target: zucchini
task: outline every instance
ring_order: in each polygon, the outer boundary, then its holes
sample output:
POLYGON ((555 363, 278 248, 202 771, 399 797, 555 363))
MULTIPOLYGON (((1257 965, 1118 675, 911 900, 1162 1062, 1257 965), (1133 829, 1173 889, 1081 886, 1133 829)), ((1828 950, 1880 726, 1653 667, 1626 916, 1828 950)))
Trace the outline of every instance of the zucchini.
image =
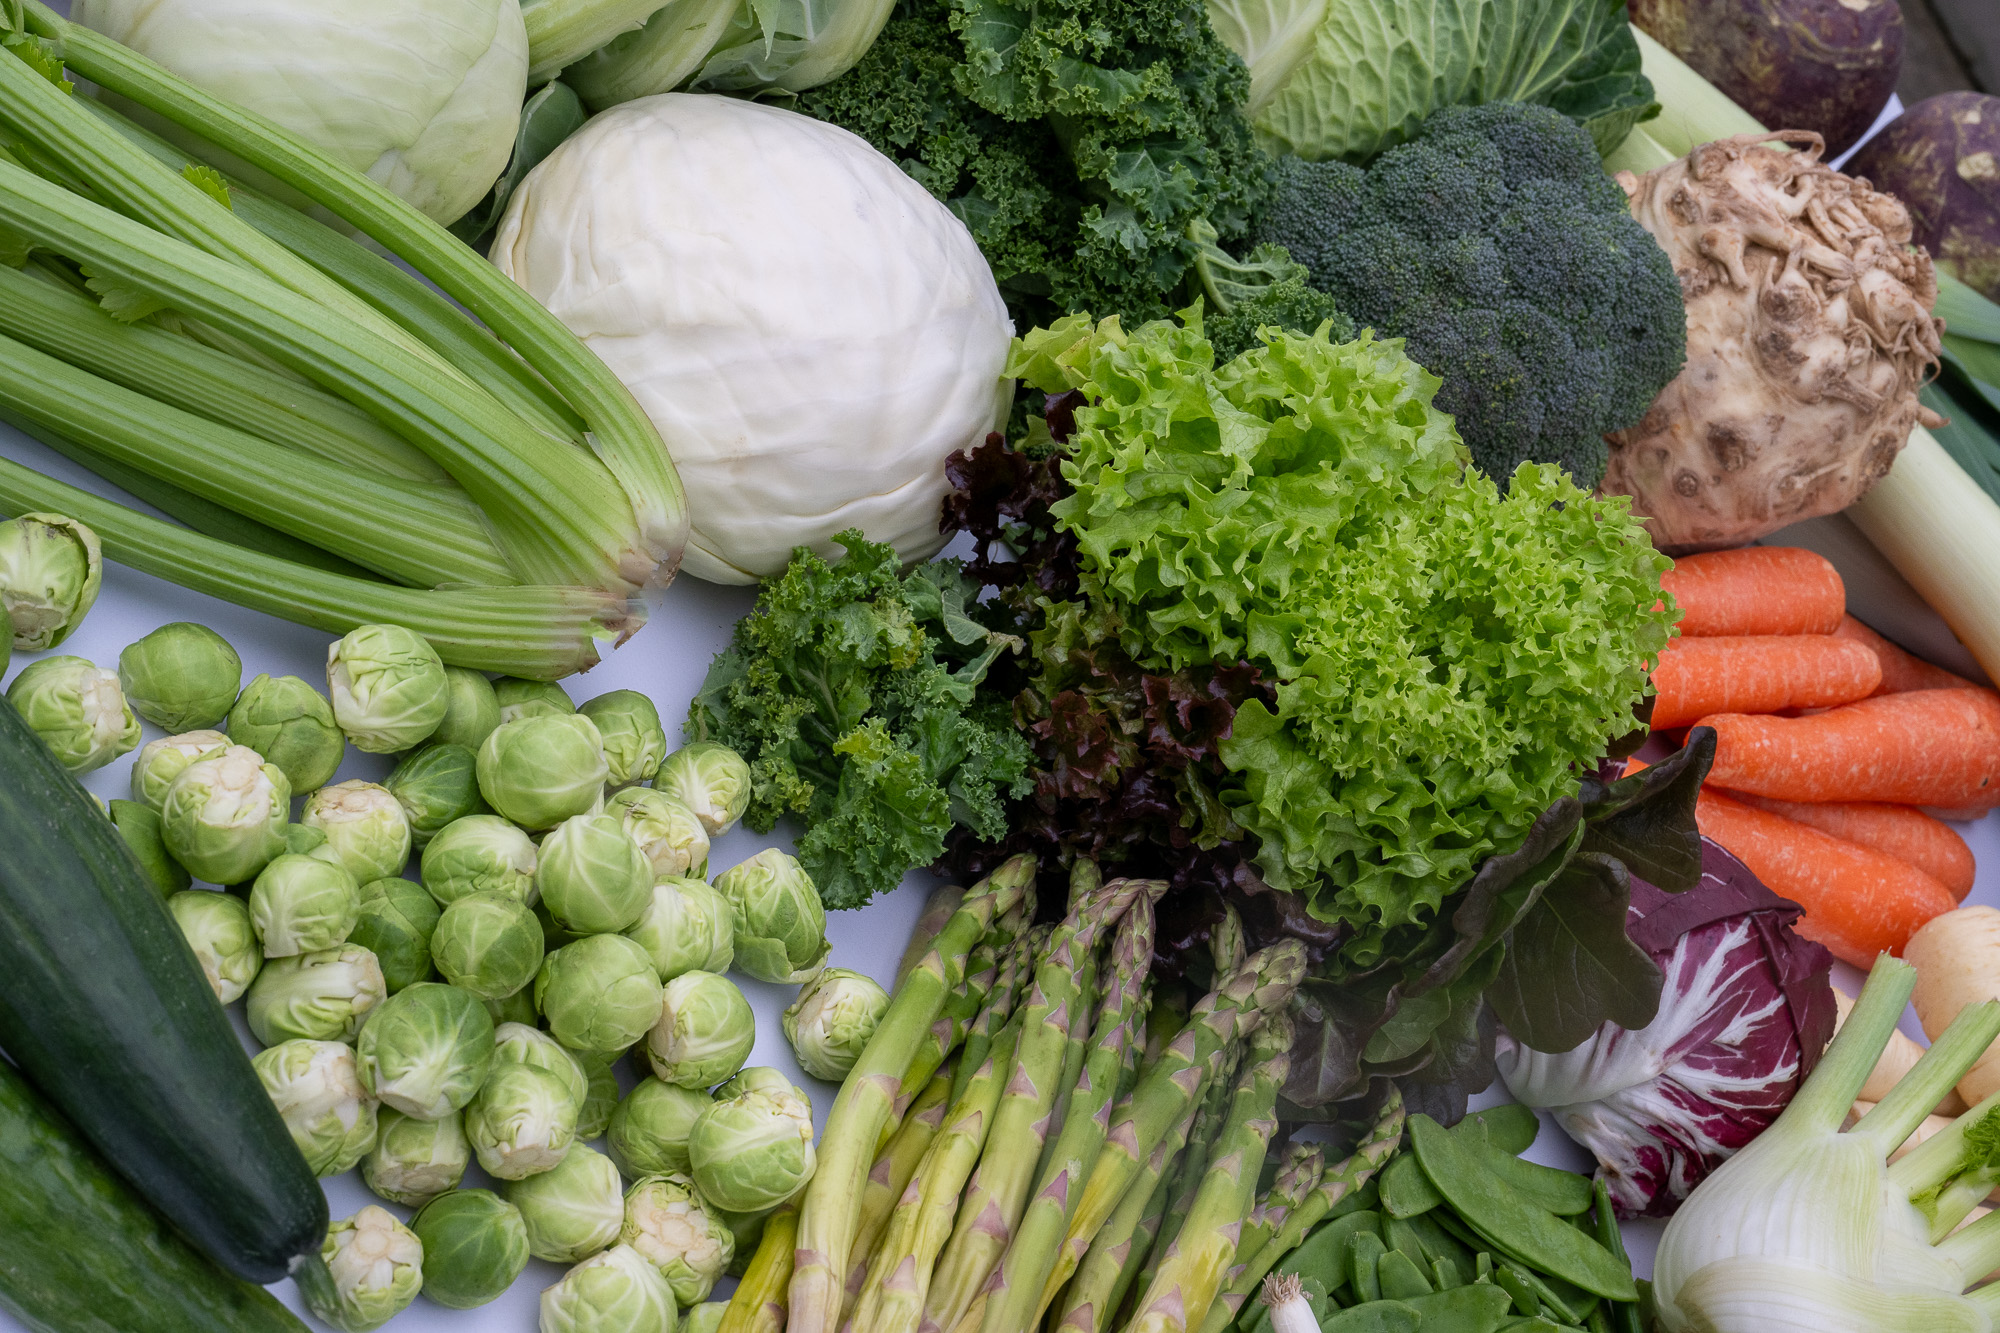
POLYGON ((14 710, 0 701, 0 1010, 0 1049, 139 1195, 221 1268, 257 1284, 277 1281, 301 1255, 317 1252, 329 1219, 325 1196, 288 1134, 182 934, 114 825, 14 710))
POLYGON ((263 1289, 227 1275, 168 1228, 8 1064, 0 1060, 0 1227, 0 1307, 34 1333, 303 1333, 306 1326, 263 1289))

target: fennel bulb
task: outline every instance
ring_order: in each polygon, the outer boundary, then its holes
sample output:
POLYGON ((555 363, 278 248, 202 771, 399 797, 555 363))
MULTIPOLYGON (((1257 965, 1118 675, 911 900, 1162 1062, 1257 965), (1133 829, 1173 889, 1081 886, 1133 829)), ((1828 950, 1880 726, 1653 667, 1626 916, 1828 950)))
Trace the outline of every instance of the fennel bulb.
POLYGON ((687 494, 693 527, 682 568, 711 582, 746 583, 783 571, 798 545, 834 557, 836 534, 853 527, 912 561, 937 552, 947 457, 982 442, 1010 401, 1011 381, 1002 382, 1012 329, 990 269, 964 225, 889 159, 846 130, 766 104, 713 95, 670 94, 629 101, 596 117, 531 172, 512 197, 492 248, 492 261, 573 330, 628 386, 664 436, 687 494))
MULTIPOLYGON (((528 40, 518 0, 76 0, 72 17, 206 89, 266 116, 376 180, 439 222, 451 223, 481 199, 507 164, 527 86, 528 40)), ((240 172, 240 162, 217 163, 240 172)))
POLYGON ((1915 968, 1885 955, 1878 960, 1854 1012, 1778 1121, 1701 1183, 1670 1221, 1655 1259, 1654 1290, 1660 1326, 1671 1333, 1992 1333, 2000 1285, 1961 1294, 2000 1262, 2000 1213, 1950 1234, 2000 1175, 1993 1145, 2000 1142, 2000 1094, 1965 1113, 1954 1125, 1891 1166, 1886 1160, 2000 1032, 2000 1003, 1970 1005, 1878 1106, 1849 1131, 1840 1126, 1914 989, 1915 968))

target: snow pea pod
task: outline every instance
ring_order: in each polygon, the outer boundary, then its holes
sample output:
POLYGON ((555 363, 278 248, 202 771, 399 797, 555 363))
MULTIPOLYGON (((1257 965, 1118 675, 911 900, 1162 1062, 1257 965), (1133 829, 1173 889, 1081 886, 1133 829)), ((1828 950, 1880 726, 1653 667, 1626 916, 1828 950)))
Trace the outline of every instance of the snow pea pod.
POLYGON ((1455 1133, 1452 1137, 1481 1168, 1492 1173, 1500 1182, 1520 1196, 1524 1202, 1535 1204, 1559 1216, 1574 1217, 1590 1211, 1593 1200, 1592 1184, 1588 1177, 1525 1160, 1496 1146, 1485 1136, 1455 1133))
POLYGON ((1399 1302, 1377 1300, 1345 1309, 1321 1325, 1322 1333, 1419 1333, 1422 1321, 1420 1313, 1410 1305, 1399 1302))
POLYGON ((1376 1271, 1376 1283, 1383 1299, 1401 1301, 1433 1293, 1435 1289, 1418 1264, 1410 1259, 1403 1251, 1392 1249, 1383 1254, 1378 1261, 1376 1271))
POLYGON ((1380 1237, 1370 1230, 1356 1233, 1349 1246, 1350 1272, 1349 1280, 1360 1303, 1376 1302, 1382 1299, 1378 1276, 1379 1263, 1388 1252, 1380 1237))
POLYGON ((1426 1213, 1442 1204, 1443 1198, 1425 1175, 1414 1157, 1406 1152, 1395 1157, 1382 1171, 1379 1182, 1381 1210, 1391 1218, 1405 1219, 1426 1213))
POLYGON ((1518 1103, 1509 1103, 1467 1114, 1452 1131, 1462 1136, 1478 1133, 1496 1148, 1517 1156, 1533 1144, 1539 1132, 1540 1120, 1533 1110, 1518 1103))
POLYGON ((1323 1224, 1311 1233, 1307 1240, 1277 1265, 1278 1272, 1322 1281, 1330 1292, 1348 1285, 1350 1278, 1349 1248, 1354 1236, 1363 1232, 1374 1234, 1379 1242, 1380 1215, 1370 1210, 1349 1214, 1323 1224))
POLYGON ((1419 1312, 1422 1320, 1418 1333, 1496 1333, 1512 1307, 1508 1293, 1491 1284, 1476 1284, 1407 1299, 1405 1303, 1419 1312))
POLYGON ((1459 1218, 1498 1251, 1542 1272, 1571 1281, 1583 1289, 1609 1299, 1630 1302, 1638 1299, 1629 1264, 1621 1262, 1601 1245, 1547 1209, 1525 1201, 1484 1168, 1480 1156, 1430 1118, 1420 1114, 1409 1117, 1407 1131, 1421 1167, 1459 1218))

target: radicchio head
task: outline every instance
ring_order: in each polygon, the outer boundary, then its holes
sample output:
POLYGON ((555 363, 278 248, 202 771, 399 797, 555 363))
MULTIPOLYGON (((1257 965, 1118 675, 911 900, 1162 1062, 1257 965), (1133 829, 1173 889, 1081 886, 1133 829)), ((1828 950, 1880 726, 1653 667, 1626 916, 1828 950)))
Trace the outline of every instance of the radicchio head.
POLYGON ((1674 896, 1634 878, 1627 921, 1629 935, 1659 963, 1666 977, 1657 1018, 1643 1030, 1627 1030, 1608 1023, 1580 1046, 1562 1054, 1537 1053, 1501 1033, 1496 1054, 1500 1075, 1519 1102, 1552 1110, 1565 1132, 1595 1154, 1619 1216, 1667 1216, 1714 1167, 1763 1131, 1782 1111, 1831 1038, 1836 1022, 1828 951, 1792 931, 1803 909, 1766 889, 1736 857, 1704 838, 1702 880, 1688 892, 1674 896))

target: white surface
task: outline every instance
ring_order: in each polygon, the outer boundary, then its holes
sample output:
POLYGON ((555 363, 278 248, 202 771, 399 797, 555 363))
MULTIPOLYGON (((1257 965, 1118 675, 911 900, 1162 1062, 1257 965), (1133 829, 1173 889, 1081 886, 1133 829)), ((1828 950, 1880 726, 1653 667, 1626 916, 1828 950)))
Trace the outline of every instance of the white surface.
MULTIPOLYGON (((185 619, 207 624, 228 638, 242 656, 246 681, 259 672, 296 675, 324 686, 324 660, 329 636, 209 598, 108 563, 101 598, 81 629, 57 650, 114 668, 122 647, 162 624, 185 619)), ((620 687, 643 691, 657 703, 671 740, 713 654, 727 643, 732 625, 753 605, 753 589, 720 587, 685 578, 652 599, 652 617, 643 630, 592 672, 564 683, 577 701, 620 687)), ((889 982, 933 878, 914 871, 901 889, 860 911, 830 914, 831 961, 889 982)), ((521 1280, 500 1300, 472 1311, 450 1311, 420 1299, 388 1326, 402 1333, 490 1330, 526 1333, 536 1328, 538 1291, 561 1276, 561 1267, 534 1260, 521 1280)), ((749 1063, 779 1067, 811 1093, 821 1122, 836 1087, 810 1079, 798 1069, 777 1022, 796 990, 736 976, 758 1019, 758 1038, 749 1063)), ((0 424, 0 453, 68 481, 113 495, 119 494, 33 441, 0 424)), ((1962 826, 1982 869, 1970 901, 2000 905, 2000 822, 1962 826)), ((711 875, 769 845, 790 845, 779 834, 767 839, 740 828, 715 843, 711 875)), ((1548 1164, 1581 1171, 1591 1167, 1587 1154, 1549 1125, 1528 1156, 1548 1164)), ((351 1173, 326 1183, 333 1214, 339 1218, 378 1200, 351 1173)), ((128 796, 130 755, 87 777, 85 785, 105 799, 128 796)), ((1642 1222, 1625 1227, 1637 1271, 1648 1275, 1661 1223, 1642 1222)), ((351 749, 335 780, 384 777, 392 762, 351 749)), ((288 1307, 301 1309, 291 1282, 273 1288, 288 1307)), ((1507 1100, 1499 1085, 1475 1100, 1475 1108, 1507 1100)), ((1852 993, 1860 983, 1852 969, 1838 968, 1837 981, 1852 993)), ((0 1313, 0 1333, 23 1333, 20 1325, 0 1313)), ((37 655, 16 653, 7 679, 37 655)), ((475 1165, 465 1184, 492 1187, 475 1165)), ((1857 588, 1850 605, 1867 619, 1857 588)), ((1912 1015, 1904 1027, 1921 1040, 1912 1015)), ((383 1204, 407 1219, 411 1210, 383 1204)), ((162 734, 148 725, 146 739, 162 734)))

